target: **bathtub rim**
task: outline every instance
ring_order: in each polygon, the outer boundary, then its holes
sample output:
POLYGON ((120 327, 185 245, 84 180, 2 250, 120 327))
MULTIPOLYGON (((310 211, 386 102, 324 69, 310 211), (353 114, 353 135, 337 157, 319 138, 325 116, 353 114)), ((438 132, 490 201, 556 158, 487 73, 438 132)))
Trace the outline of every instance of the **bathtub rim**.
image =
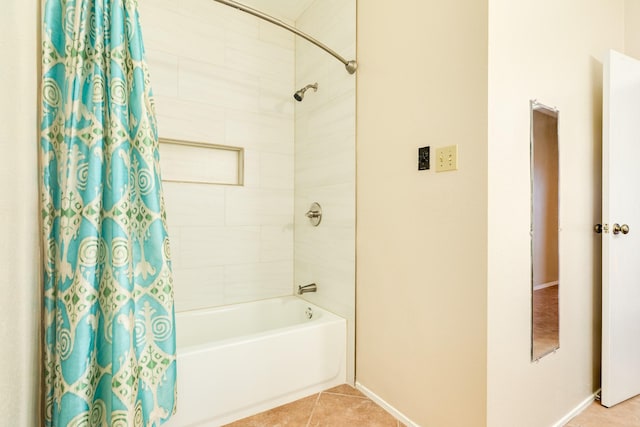
POLYGON ((181 348, 176 344, 176 349, 177 357, 200 353, 212 348, 213 347, 219 348, 242 344, 251 341, 265 339, 268 337, 285 334, 295 329, 320 327, 325 324, 336 323, 348 320, 347 319, 317 305, 312 303, 307 300, 296 295, 284 295, 286 296, 273 297, 257 300, 226 305, 196 309, 175 313, 177 326, 178 321, 178 317, 200 314, 205 314, 241 306, 263 303, 275 300, 287 299, 293 300, 320 312, 321 316, 317 319, 285 326, 223 339, 210 341, 181 348))

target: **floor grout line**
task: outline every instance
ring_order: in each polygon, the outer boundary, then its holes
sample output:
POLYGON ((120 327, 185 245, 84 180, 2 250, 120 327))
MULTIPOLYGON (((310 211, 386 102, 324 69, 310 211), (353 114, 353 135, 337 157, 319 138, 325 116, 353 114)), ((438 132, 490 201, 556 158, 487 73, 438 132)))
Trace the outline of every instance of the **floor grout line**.
POLYGON ((323 392, 321 393, 328 394, 339 396, 350 397, 363 399, 367 399, 371 400, 366 396, 362 396, 349 394, 344 393, 328 392, 323 392))
POLYGON ((376 417, 382 417, 385 426, 402 427, 405 425, 375 402, 365 395, 356 395, 346 392, 325 390, 306 397, 307 401, 298 406, 292 407, 299 400, 247 417, 247 421, 243 423, 240 419, 233 424, 239 427, 246 427, 254 425, 266 426, 277 421, 278 417, 282 421, 289 418, 289 415, 298 413, 295 416, 302 427, 325 426, 330 418, 332 425, 345 425, 335 420, 345 416, 357 407, 359 414, 351 425, 360 427, 368 426, 369 422, 360 418, 369 411, 369 404, 364 402, 370 402, 375 408, 371 408, 375 413, 379 409, 387 415, 376 414, 376 417), (303 423, 305 412, 307 416, 307 422, 303 423), (263 423, 266 418, 270 420, 267 424, 263 423), (322 395, 328 394, 323 400, 322 395), (361 408, 366 408, 363 413, 361 408), (257 420, 263 420, 262 424, 257 420), (392 420, 397 424, 394 426, 392 420), (308 405, 312 406, 308 410, 308 405), (277 410, 278 414, 273 413, 277 410), (389 415, 393 418, 388 419, 389 415))
MULTIPOLYGON (((371 425, 369 416, 373 414, 382 421, 384 426, 407 427, 402 421, 365 395, 357 395, 326 390, 308 396, 273 409, 249 416, 232 424, 239 427, 278 425, 288 425, 293 418, 298 426, 307 427, 332 425, 360 427, 371 425), (368 400, 372 405, 362 403, 368 400), (308 421, 304 423, 305 413, 308 421), (328 395, 323 399, 323 393, 328 395), (392 426, 394 420, 397 426, 392 426), (319 407, 322 401, 322 408, 319 407)), ((570 420, 565 422, 564 427, 611 426, 632 426, 640 427, 637 421, 640 413, 640 398, 635 398, 612 409, 604 410, 600 404, 594 402, 579 414, 570 420)))
POLYGON ((314 413, 319 401, 319 400, 322 393, 321 391, 317 396, 310 414, 307 422, 306 427, 309 427, 314 413))

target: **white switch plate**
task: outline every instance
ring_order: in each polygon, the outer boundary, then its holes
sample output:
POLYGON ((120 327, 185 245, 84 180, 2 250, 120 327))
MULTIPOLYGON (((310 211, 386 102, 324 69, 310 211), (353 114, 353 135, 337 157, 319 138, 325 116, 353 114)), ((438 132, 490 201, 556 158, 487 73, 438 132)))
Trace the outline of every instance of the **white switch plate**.
POLYGON ((453 171, 458 169, 458 145, 452 145, 445 147, 437 148, 436 153, 436 172, 453 171))

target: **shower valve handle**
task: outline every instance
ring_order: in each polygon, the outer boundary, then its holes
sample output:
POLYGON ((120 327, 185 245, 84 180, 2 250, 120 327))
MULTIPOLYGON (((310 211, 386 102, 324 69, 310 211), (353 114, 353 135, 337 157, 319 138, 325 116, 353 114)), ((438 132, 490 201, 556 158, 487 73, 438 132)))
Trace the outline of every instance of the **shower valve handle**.
POLYGON ((305 215, 310 221, 313 226, 317 226, 320 224, 322 217, 322 209, 320 205, 316 202, 314 202, 306 213, 305 215))

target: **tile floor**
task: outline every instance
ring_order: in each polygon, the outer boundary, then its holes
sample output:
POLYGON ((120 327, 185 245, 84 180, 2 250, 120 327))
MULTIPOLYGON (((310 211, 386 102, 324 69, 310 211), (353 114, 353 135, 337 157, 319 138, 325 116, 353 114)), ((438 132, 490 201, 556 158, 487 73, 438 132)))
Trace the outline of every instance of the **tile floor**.
POLYGON ((354 388, 345 384, 268 411, 229 424, 225 427, 378 427, 406 427, 383 409, 360 392, 354 388))
POLYGON ((537 359, 546 354, 550 353, 558 347, 559 343, 558 298, 558 285, 534 291, 533 296, 533 358, 537 359))
MULTIPOLYGON (((229 424, 224 427, 407 427, 353 387, 345 384, 262 413, 229 424)), ((564 427, 640 427, 640 396, 621 403, 612 408, 605 408, 596 401, 580 414, 567 423, 564 427)))
POLYGON ((621 403, 611 408, 606 408, 600 405, 600 402, 594 402, 585 410, 566 424, 565 427, 640 427, 640 395, 621 403))

